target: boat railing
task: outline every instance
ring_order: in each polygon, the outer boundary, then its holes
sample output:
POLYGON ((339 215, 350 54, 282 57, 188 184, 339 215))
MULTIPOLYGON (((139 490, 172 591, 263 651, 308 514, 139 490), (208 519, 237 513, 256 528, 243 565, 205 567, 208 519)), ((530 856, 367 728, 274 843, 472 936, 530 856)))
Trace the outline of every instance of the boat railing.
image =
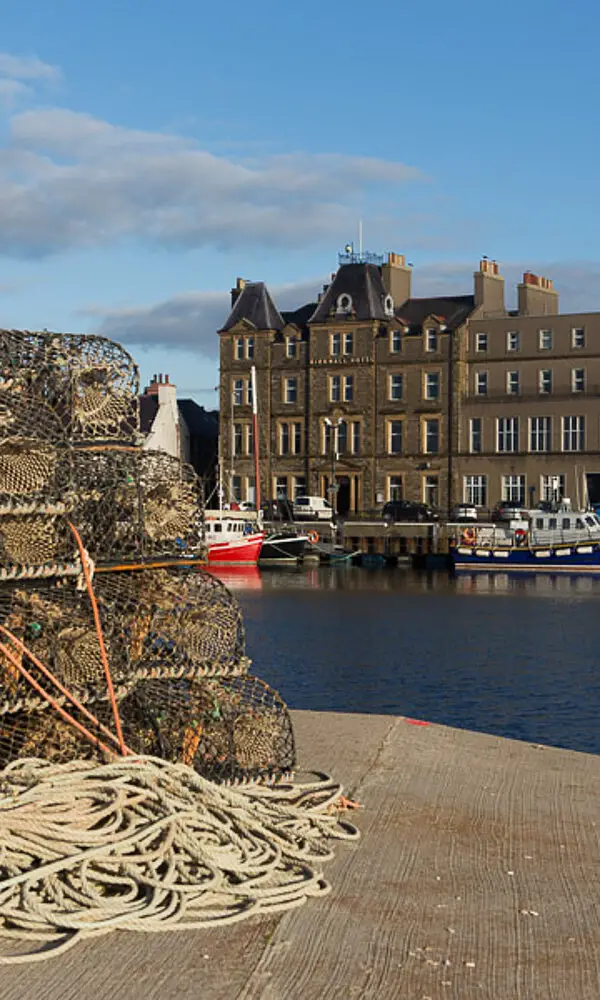
MULTIPOLYGON (((581 528, 566 530, 561 528, 551 529, 521 528, 526 532, 520 547, 531 547, 584 544, 594 541, 600 543, 600 528, 585 525, 581 528)), ((496 524, 478 524, 471 527, 463 525, 463 543, 474 544, 481 547, 496 548, 511 547, 515 545, 518 528, 500 526, 496 524)))

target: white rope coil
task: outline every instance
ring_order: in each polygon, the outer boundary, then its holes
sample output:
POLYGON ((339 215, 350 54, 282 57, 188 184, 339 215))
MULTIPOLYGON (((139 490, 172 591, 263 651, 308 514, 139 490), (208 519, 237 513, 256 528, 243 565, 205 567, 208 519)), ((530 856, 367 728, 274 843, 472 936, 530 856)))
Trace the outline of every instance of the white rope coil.
POLYGON ((327 840, 359 838, 355 827, 341 819, 336 805, 343 789, 322 774, 308 784, 254 785, 231 788, 211 783, 187 767, 148 757, 130 757, 100 766, 83 760, 57 766, 38 759, 18 760, 0 772, 0 935, 29 948, 25 953, 0 954, 0 965, 44 959, 64 951, 81 939, 119 929, 151 931, 208 927, 299 906, 309 897, 330 891, 321 874, 322 864, 333 857, 327 840))

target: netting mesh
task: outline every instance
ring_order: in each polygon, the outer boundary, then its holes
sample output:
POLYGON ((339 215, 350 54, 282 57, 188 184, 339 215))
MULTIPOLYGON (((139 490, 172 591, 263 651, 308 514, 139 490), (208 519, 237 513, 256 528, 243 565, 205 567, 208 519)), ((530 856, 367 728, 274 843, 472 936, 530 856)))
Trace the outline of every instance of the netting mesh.
POLYGON ((249 675, 240 607, 220 582, 197 568, 205 557, 202 490, 195 472, 180 460, 163 453, 143 451, 138 432, 138 375, 132 359, 120 346, 102 338, 0 331, 0 768, 21 757, 40 756, 59 764, 75 757, 101 758, 119 752, 114 713, 116 708, 128 750, 183 762, 215 780, 265 779, 287 774, 294 764, 294 741, 287 707, 265 683, 249 675), (115 705, 110 704, 106 668, 114 685, 115 705))

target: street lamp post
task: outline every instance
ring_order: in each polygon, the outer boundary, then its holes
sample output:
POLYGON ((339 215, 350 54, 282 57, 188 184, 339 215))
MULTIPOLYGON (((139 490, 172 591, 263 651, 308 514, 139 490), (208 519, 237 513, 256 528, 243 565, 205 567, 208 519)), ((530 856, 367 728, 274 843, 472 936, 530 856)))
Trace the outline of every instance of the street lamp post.
POLYGON ((325 423, 331 430, 331 480, 329 488, 330 500, 333 509, 334 505, 335 495, 337 491, 337 486, 335 481, 336 475, 336 461, 338 457, 337 450, 339 427, 343 420, 342 416, 332 419, 325 416, 325 423))

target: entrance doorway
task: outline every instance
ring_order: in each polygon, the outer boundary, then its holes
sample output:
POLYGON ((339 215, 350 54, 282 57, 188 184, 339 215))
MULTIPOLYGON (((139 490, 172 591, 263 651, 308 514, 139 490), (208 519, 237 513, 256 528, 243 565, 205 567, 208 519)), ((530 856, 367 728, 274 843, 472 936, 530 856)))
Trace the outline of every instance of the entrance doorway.
POLYGON ((337 480, 337 489, 335 506, 339 515, 343 517, 347 515, 351 508, 351 482, 349 476, 340 476, 337 480))

